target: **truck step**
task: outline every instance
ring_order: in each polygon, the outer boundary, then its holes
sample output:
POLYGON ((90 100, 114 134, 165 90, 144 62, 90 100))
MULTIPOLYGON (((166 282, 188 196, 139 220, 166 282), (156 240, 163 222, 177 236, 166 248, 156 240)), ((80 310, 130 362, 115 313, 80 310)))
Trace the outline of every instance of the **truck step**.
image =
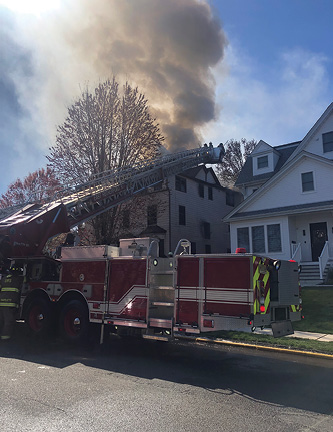
POLYGON ((172 302, 155 301, 154 301, 152 301, 151 304, 153 306, 174 306, 174 303, 172 302))
POLYGON ((167 342, 171 340, 171 337, 166 336, 156 335, 143 334, 142 336, 144 339, 148 339, 153 340, 163 341, 167 342))
POLYGON ((173 324, 173 323, 172 319, 151 318, 150 318, 149 321, 149 326, 152 327, 163 328, 167 329, 171 329, 173 324))

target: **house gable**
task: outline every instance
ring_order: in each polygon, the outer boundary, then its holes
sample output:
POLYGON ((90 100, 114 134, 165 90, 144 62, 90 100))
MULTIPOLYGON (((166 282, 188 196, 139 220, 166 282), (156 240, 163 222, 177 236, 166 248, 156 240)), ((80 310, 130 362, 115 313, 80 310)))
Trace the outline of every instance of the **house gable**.
POLYGON ((301 142, 299 146, 295 152, 290 158, 294 157, 303 151, 305 151, 324 157, 328 159, 333 160, 333 103, 331 103, 322 115, 315 124, 310 130, 301 142))
MULTIPOLYGON (((252 159, 263 153, 257 151, 255 156, 252 155, 256 150, 255 148, 247 159, 235 183, 235 185, 241 189, 244 196, 246 198, 254 192, 281 169, 289 158, 295 151, 300 143, 300 141, 298 141, 273 148, 267 145, 265 146, 260 146, 261 150, 270 150, 270 157, 271 167, 274 163, 274 170, 272 171, 266 170, 266 172, 259 173, 254 175, 253 168, 257 162, 252 159)), ((265 143, 261 140, 260 143, 265 143)))
POLYGON ((243 217, 268 215, 276 212, 277 208, 281 214, 284 208, 289 211, 294 207, 305 206, 308 210, 312 207, 320 206, 324 203, 332 200, 331 188, 327 186, 333 183, 333 162, 322 157, 305 152, 303 152, 293 159, 282 169, 274 177, 269 180, 257 191, 240 204, 233 212, 229 213, 225 219, 229 221, 243 217))
POLYGON ((260 154, 263 153, 269 152, 273 149, 269 144, 262 140, 260 140, 257 144, 253 150, 251 154, 254 155, 260 154))
POLYGON ((188 170, 179 175, 181 176, 193 179, 199 181, 211 184, 213 186, 219 187, 224 189, 221 185, 214 171, 211 167, 209 168, 208 168, 204 165, 199 165, 198 167, 192 168, 188 170))

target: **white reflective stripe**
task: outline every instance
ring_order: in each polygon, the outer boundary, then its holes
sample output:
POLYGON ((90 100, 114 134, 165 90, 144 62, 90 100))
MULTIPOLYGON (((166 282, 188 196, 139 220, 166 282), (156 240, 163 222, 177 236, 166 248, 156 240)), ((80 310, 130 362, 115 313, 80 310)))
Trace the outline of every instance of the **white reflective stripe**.
POLYGON ((184 299, 197 299, 197 290, 193 289, 178 289, 180 290, 176 290, 176 298, 178 298, 178 296, 181 300, 184 299))
POLYGON ((253 301, 253 294, 252 290, 242 289, 220 288, 207 288, 206 293, 204 289, 186 288, 188 289, 182 288, 176 290, 176 299, 182 300, 186 300, 191 299, 195 301, 200 299, 212 302, 224 302, 222 301, 231 302, 237 302, 247 303, 253 301), (202 296, 198 295, 203 292, 202 296))
POLYGON ((119 313, 127 306, 136 298, 146 298, 147 296, 147 288, 144 286, 133 286, 118 302, 114 302, 110 301, 109 304, 109 312, 115 313, 119 313))
MULTIPOLYGON (((217 304, 232 304, 243 305, 247 305, 251 304, 247 301, 238 301, 232 300, 228 301, 224 300, 223 301, 219 300, 213 300, 215 301, 210 300, 207 302, 217 304)), ((178 300, 182 302, 196 302, 204 304, 205 302, 205 300, 190 299, 182 299, 182 298, 178 300)))
POLYGON ((247 291, 243 292, 230 292, 226 291, 226 292, 222 291, 218 292, 217 291, 213 292, 209 290, 207 290, 207 295, 206 297, 207 301, 230 301, 243 302, 247 302, 249 298, 248 292, 247 291))

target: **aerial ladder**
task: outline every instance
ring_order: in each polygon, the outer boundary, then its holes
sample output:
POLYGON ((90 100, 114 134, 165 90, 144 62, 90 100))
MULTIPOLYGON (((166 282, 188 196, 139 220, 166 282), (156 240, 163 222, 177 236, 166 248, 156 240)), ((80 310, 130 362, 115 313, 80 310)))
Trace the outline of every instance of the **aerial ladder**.
POLYGON ((221 162, 225 152, 222 143, 217 148, 211 145, 166 155, 150 160, 143 160, 129 167, 106 171, 93 176, 87 182, 64 188, 56 192, 53 199, 45 203, 36 202, 27 204, 17 211, 11 214, 9 210, 6 216, 0 221, 0 261, 9 257, 25 257, 41 255, 47 241, 56 235, 68 232, 73 228, 99 215, 116 206, 129 200, 149 187, 159 183, 171 175, 176 175, 201 164, 213 164, 221 162))

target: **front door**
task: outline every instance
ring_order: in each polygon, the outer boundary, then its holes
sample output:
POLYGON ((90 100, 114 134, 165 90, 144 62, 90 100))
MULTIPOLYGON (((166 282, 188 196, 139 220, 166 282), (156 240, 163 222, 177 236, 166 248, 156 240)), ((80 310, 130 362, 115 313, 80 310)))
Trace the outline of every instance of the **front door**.
POLYGON ((328 238, 327 233, 327 223, 325 222, 319 222, 321 223, 316 223, 310 224, 311 246, 312 256, 312 260, 313 262, 317 261, 328 238))

